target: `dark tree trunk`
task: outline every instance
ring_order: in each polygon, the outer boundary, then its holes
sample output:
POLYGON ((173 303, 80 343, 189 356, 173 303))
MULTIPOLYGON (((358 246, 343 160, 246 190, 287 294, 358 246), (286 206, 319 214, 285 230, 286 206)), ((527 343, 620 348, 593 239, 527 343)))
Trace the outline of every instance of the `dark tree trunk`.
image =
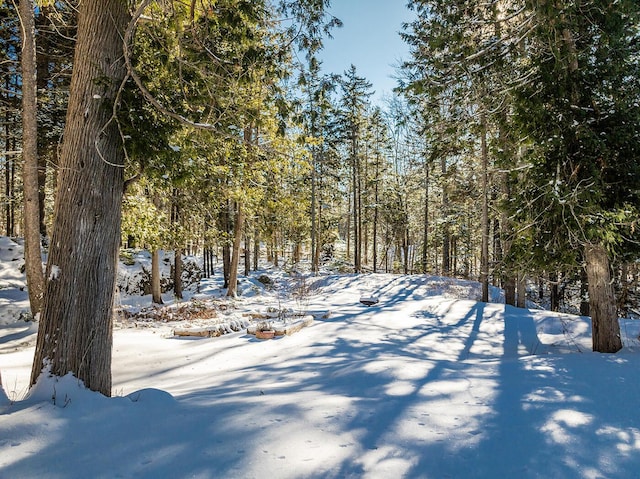
POLYGON ((230 210, 231 206, 229 201, 228 201, 225 209, 220 213, 222 222, 222 231, 227 233, 223 240, 222 252, 223 266, 223 274, 224 282, 223 287, 228 288, 229 284, 229 280, 231 260, 231 248, 228 237, 231 232, 230 229, 230 210))
POLYGON ((526 279, 523 274, 519 274, 517 284, 517 301, 516 305, 520 308, 526 308, 526 279))
POLYGON ((227 293, 227 296, 232 297, 237 297, 238 271, 240 251, 242 240, 242 233, 244 221, 244 213, 242 205, 238 204, 236 208, 236 214, 234 232, 234 237, 232 254, 230 267, 229 282, 227 293))
POLYGON ((629 271, 628 263, 625 262, 620 265, 620 276, 617 288, 619 292, 617 300, 617 308, 618 314, 624 317, 628 314, 627 304, 629 300, 629 283, 628 279, 629 271))
MULTIPOLYGON (((6 235, 10 237, 14 236, 14 177, 14 161, 8 153, 5 157, 5 211, 6 235)), ((13 123, 8 107, 5 113, 5 151, 9 152, 15 149, 15 139, 12 145, 11 131, 10 127, 13 123)), ((8 76, 6 82, 7 91, 9 91, 10 85, 8 76)))
POLYGON ((447 277, 450 273, 450 235, 448 223, 448 211, 449 207, 448 203, 447 178, 446 180, 447 169, 446 158, 441 158, 441 171, 443 179, 442 186, 442 213, 444 221, 443 225, 442 250, 442 275, 447 277))
MULTIPOLYGON (((178 238, 174 239, 174 257, 173 280, 173 287, 175 298, 179 300, 183 299, 182 270, 183 272, 182 257, 183 251, 181 245, 181 240, 178 238)), ((175 229, 179 229, 181 221, 181 212, 180 203, 181 193, 179 189, 174 188, 173 193, 173 201, 171 213, 171 221, 175 229)))
POLYGON ((503 287, 505 294, 505 304, 513 306, 517 305, 516 304, 516 280, 512 277, 508 277, 505 281, 503 287))
MULTIPOLYGON (((317 148, 314 144, 312 147, 311 180, 311 260, 311 269, 313 274, 316 275, 319 270, 319 263, 317 243, 318 243, 317 200, 317 148)), ((315 137, 315 127, 312 122, 311 129, 311 135, 315 137)))
POLYGON ((153 304, 163 304, 161 288, 161 279, 159 263, 159 253, 158 249, 153 249, 152 254, 151 284, 152 300, 153 304))
POLYGON ((427 264, 428 260, 428 245, 429 223, 429 163, 425 158, 424 169, 424 190, 423 221, 422 256, 422 273, 426 274, 428 270, 427 264))
POLYGON ((31 378, 33 385, 46 364, 54 376, 64 376, 70 371, 90 389, 111 396, 112 315, 120 235, 124 153, 117 127, 111 120, 113 103, 125 74, 122 37, 130 18, 126 2, 119 0, 85 0, 79 5, 78 30, 65 131, 61 154, 52 239, 46 275, 48 279, 31 378))
POLYGON ((38 163, 37 140, 38 136, 37 117, 37 78, 34 5, 32 0, 21 0, 19 4, 20 16, 22 23, 22 57, 21 61, 22 71, 22 129, 23 169, 22 173, 24 201, 24 245, 25 265, 31 313, 35 317, 41 310, 44 291, 44 277, 42 269, 38 172, 38 163))
POLYGON ((254 271, 258 270, 259 263, 260 247, 260 241, 257 230, 254 234, 253 258, 253 267, 254 271))
POLYGON ((592 329, 593 351, 605 353, 614 353, 622 348, 619 325, 616 308, 616 300, 610 274, 610 261, 606 250, 601 244, 586 244, 585 249, 586 272, 588 279, 590 310, 592 321, 592 329))
POLYGON ((244 244, 244 275, 249 276, 251 269, 251 244, 248 235, 246 226, 245 225, 244 244))
POLYGON ((176 299, 183 300, 183 286, 182 281, 183 263, 182 256, 183 250, 180 248, 176 248, 174 254, 175 254, 174 261, 174 276, 173 280, 174 284, 174 294, 176 299))
POLYGON ((581 299, 580 306, 580 314, 583 316, 590 316, 589 302, 588 293, 588 282, 586 269, 582 267, 580 277, 580 295, 581 299))
POLYGON ((487 135, 487 128, 486 119, 483 112, 481 120, 482 132, 481 140, 482 170, 481 176, 482 200, 482 224, 481 253, 480 276, 480 280, 482 287, 482 302, 489 302, 489 227, 488 204, 488 158, 487 135))
POLYGON ((551 311, 558 311, 560 308, 560 294, 558 286, 558 282, 557 278, 550 282, 550 288, 551 311))
MULTIPOLYGON (((56 165, 55 154, 58 148, 50 148, 50 144, 46 138, 46 128, 40 128, 38 134, 38 191, 39 213, 39 224, 40 234, 43 238, 47 236, 45 217, 46 184, 47 164, 47 160, 56 165)), ((37 87, 39 92, 45 92, 48 88, 51 77, 49 69, 49 65, 51 61, 49 50, 50 43, 45 40, 45 44, 40 43, 41 47, 37 52, 36 58, 37 78, 37 87)), ((48 26, 50 14, 55 12, 55 7, 51 5, 40 5, 40 13, 36 19, 36 28, 39 29, 48 26)))

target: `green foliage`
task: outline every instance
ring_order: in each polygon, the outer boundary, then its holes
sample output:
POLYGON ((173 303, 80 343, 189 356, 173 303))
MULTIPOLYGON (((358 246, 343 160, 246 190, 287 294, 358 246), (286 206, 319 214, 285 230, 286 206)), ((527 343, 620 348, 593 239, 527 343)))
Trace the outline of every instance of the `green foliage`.
POLYGON ((551 3, 534 11, 540 26, 534 33, 528 50, 529 60, 526 67, 535 73, 532 80, 517 90, 514 117, 522 135, 529 139, 522 161, 529 167, 512 175, 518 200, 511 205, 522 225, 531 225, 530 246, 539 250, 540 264, 557 255, 557 261, 567 261, 567 257, 576 259, 574 248, 588 242, 604 244, 613 254, 627 254, 637 249, 636 206, 640 198, 640 135, 637 128, 640 123, 640 84, 638 72, 638 38, 637 23, 640 7, 634 1, 608 2, 592 0, 579 7, 572 3, 563 6, 561 14, 551 3))
POLYGON ((123 218, 121 227, 123 244, 127 243, 130 238, 134 239, 137 246, 152 249, 162 248, 168 244, 169 231, 168 226, 169 220, 159 202, 159 194, 155 194, 156 199, 155 203, 145 181, 136 184, 125 197, 123 203, 123 218))

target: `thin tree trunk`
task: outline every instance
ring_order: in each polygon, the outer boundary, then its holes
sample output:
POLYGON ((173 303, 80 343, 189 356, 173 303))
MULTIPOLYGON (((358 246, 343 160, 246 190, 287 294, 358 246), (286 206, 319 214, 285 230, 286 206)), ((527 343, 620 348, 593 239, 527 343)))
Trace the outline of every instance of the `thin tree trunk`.
POLYGON ((244 275, 249 276, 251 268, 251 252, 250 241, 248 236, 247 225, 245 221, 244 234, 244 275))
POLYGON ((229 201, 227 200, 226 208, 220 213, 221 217, 222 227, 223 232, 227 233, 223 239, 222 253, 223 261, 223 274, 224 282, 223 287, 228 289, 229 283, 229 279, 231 264, 231 247, 227 236, 230 232, 230 219, 231 211, 230 213, 231 206, 229 201))
MULTIPOLYGON (((182 259, 182 254, 183 252, 182 245, 178 245, 180 241, 177 237, 174 241, 174 260, 173 283, 173 287, 175 298, 179 300, 183 299, 182 270, 183 270, 182 259)), ((171 212, 171 223, 175 226, 180 226, 181 219, 180 196, 180 191, 176 188, 174 188, 172 193, 173 201, 171 212)))
POLYGON ((157 248, 152 249, 152 258, 151 281, 152 299, 152 303, 157 304, 163 304, 161 292, 161 279, 159 263, 159 252, 157 248))
POLYGON ((518 276, 517 287, 517 304, 516 304, 518 308, 526 308, 526 277, 521 272, 518 276))
POLYGON ((378 232, 379 212, 379 208, 378 204, 379 200, 379 191, 380 169, 380 156, 377 152, 376 157, 375 173, 374 194, 374 201, 372 241, 372 246, 373 250, 372 254, 373 268, 373 272, 377 273, 377 264, 378 258, 377 254, 378 246, 378 232))
POLYGON ((238 272, 240 249, 242 241, 242 233, 245 214, 242 205, 238 202, 237 207, 234 232, 234 239, 231 259, 228 290, 227 292, 227 296, 236 298, 237 294, 238 272))
POLYGON ((620 277, 618 289, 620 292, 617 299, 617 309, 618 313, 624 317, 627 315, 627 303, 629 300, 629 285, 628 278, 629 272, 628 263, 623 262, 620 267, 620 277))
POLYGON ((428 244, 429 222, 429 163, 425 158, 424 167, 424 182, 425 180, 424 189, 424 196, 425 194, 424 203, 423 227, 422 250, 422 273, 426 274, 428 270, 427 266, 428 258, 428 244))
MULTIPOLYGON (((10 237, 13 236, 11 213, 11 199, 12 195, 11 184, 11 165, 13 162, 10 155, 6 153, 5 158, 4 192, 5 196, 5 234, 10 237)), ((10 113, 10 109, 6 107, 4 118, 4 129, 5 141, 4 148, 6 152, 12 151, 11 144, 11 125, 13 124, 10 113)), ((11 85, 9 75, 5 76, 5 85, 6 97, 3 99, 8 103, 10 100, 11 85)))
MULTIPOLYGON (((46 137, 46 132, 44 128, 40 128, 38 134, 39 153, 38 158, 38 190, 40 233, 41 237, 45 238, 47 234, 45 219, 46 183, 47 171, 47 163, 57 164, 55 157, 57 148, 50 148, 51 143, 46 137)), ((51 78, 49 67, 51 60, 50 52, 51 42, 46 41, 36 54, 37 84, 37 88, 39 92, 44 92, 48 90, 50 84, 51 78)), ((36 29, 45 28, 49 23, 50 14, 55 13, 55 6, 40 4, 40 13, 36 19, 36 29)))
POLYGON ((588 293, 588 280, 586 270, 583 266, 580 273, 580 295, 581 299, 580 304, 580 314, 583 316, 590 316, 589 302, 588 293))
POLYGON ((616 300, 610 274, 610 261, 606 250, 601 244, 587 244, 584 249, 588 282, 590 309, 592 321, 592 333, 593 351, 605 353, 614 353, 622 348, 619 325, 616 308, 616 300))
POLYGON ((176 247, 174 254, 174 276, 173 280, 174 284, 174 294, 177 300, 183 300, 183 286, 182 279, 183 265, 183 261, 182 256, 183 252, 182 248, 176 247))
POLYGON ((482 129, 481 137, 482 171, 481 175, 482 203, 482 222, 481 226, 482 230, 481 258, 480 273, 480 280, 482 288, 482 302, 489 302, 489 228, 488 205, 488 159, 487 136, 487 126, 485 114, 482 113, 481 123, 482 129))
POLYGON ((448 223, 448 209, 449 211, 447 188, 447 178, 446 180, 447 169, 446 158, 441 158, 441 171, 443 180, 442 183, 442 213, 444 220, 442 227, 443 227, 442 248, 442 275, 447 277, 450 273, 450 235, 448 223))
POLYGON ((358 170, 357 151, 357 141, 354 133, 354 138, 352 141, 352 179, 353 189, 352 193, 353 209, 353 240, 354 262, 354 273, 361 273, 360 256, 360 224, 358 199, 359 195, 358 182, 358 178, 359 174, 358 170))
MULTIPOLYGON (((319 268, 318 247, 317 249, 318 237, 317 210, 317 173, 316 169, 317 161, 317 148, 314 144, 312 147, 312 158, 311 181, 311 256, 311 267, 313 275, 317 275, 319 268)), ((312 124, 312 135, 315 135, 314 128, 312 124)))
POLYGON ((20 0, 19 5, 19 10, 22 23, 22 115, 23 183, 24 205, 24 245, 25 265, 31 313, 35 317, 41 310, 45 284, 42 266, 40 227, 39 189, 38 184, 38 163, 37 140, 38 135, 37 118, 37 77, 35 31, 34 5, 32 0, 20 0))
POLYGON ((124 153, 117 126, 111 120, 113 104, 125 74, 122 35, 130 19, 127 3, 120 0, 84 0, 79 6, 78 26, 68 110, 60 161, 60 169, 55 207, 53 232, 47 267, 47 284, 30 383, 35 383, 45 365, 54 376, 63 376, 71 372, 90 389, 111 396, 112 315, 120 238, 121 204, 124 185, 123 175, 124 153))
POLYGON ((253 258, 253 267, 254 271, 258 271, 259 262, 260 242, 257 230, 255 233, 254 231, 254 237, 253 258))
POLYGON ((556 273, 556 277, 557 278, 553 279, 550 274, 550 295, 551 311, 559 311, 559 302, 560 304, 559 297, 560 299, 559 292, 558 276, 556 273))

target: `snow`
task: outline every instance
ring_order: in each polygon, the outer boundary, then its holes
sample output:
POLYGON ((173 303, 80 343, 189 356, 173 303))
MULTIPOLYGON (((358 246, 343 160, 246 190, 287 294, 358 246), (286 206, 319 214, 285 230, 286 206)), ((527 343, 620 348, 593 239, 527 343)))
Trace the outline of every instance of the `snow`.
MULTIPOLYGON (((502 292, 492 288, 492 304, 477 302, 480 292, 478 283, 436 277, 377 274, 304 277, 304 297, 286 293, 286 287, 299 288, 301 279, 270 270, 279 287, 265 288, 252 278, 242 281, 247 294, 230 301, 215 319, 239 320, 250 313, 302 309, 315 318, 313 324, 289 336, 262 341, 243 331, 212 338, 175 338, 172 331, 180 322, 141 322, 118 320, 114 333, 112 399, 87 390, 71 375, 55 379, 44 373, 34 388, 27 393, 35 336, 35 325, 17 320, 0 328, 0 369, 7 398, 0 397, 0 478, 8 478, 326 478, 621 478, 636 477, 640 464, 640 418, 636 412, 640 386, 637 376, 640 365, 639 321, 621 320, 625 348, 616 355, 591 353, 590 324, 587 318, 538 310, 519 309, 499 304, 502 292), (360 297, 375 297, 380 302, 368 307, 360 304, 360 297)), ((222 297, 217 277, 202 284, 198 298, 222 297)))
POLYGON ((50 269, 50 273, 48 279, 50 281, 59 279, 60 271, 60 270, 59 266, 54 264, 55 265, 52 265, 50 269))

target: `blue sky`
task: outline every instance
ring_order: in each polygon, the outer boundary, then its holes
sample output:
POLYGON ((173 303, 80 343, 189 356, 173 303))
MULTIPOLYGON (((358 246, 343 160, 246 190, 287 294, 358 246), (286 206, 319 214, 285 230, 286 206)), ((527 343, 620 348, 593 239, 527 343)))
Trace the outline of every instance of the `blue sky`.
POLYGON ((389 95, 397 83, 392 77, 395 72, 394 65, 400 64, 400 60, 408 59, 408 47, 398 35, 402 22, 410 21, 413 14, 406 7, 406 0, 332 0, 331 13, 344 22, 343 28, 333 30, 333 39, 326 39, 324 51, 319 55, 323 63, 323 70, 327 73, 335 73, 342 74, 353 62, 359 75, 368 79, 376 91, 373 101, 380 101, 385 94, 389 95))

